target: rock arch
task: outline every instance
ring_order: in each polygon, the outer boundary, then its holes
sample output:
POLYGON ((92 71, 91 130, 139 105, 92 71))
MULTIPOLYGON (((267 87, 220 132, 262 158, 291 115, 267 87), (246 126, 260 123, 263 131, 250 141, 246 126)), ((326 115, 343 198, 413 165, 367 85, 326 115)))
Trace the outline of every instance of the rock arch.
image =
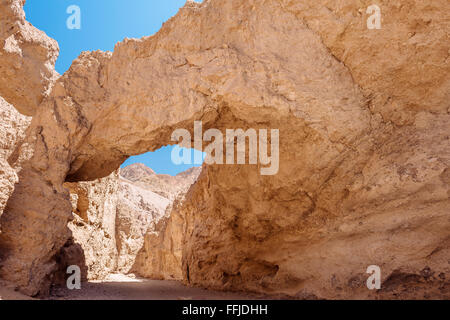
MULTIPOLYGON (((417 96, 397 96, 376 82, 370 82, 355 60, 342 63, 338 58, 344 54, 316 29, 308 10, 301 11, 296 1, 210 1, 200 4, 190 2, 155 35, 138 40, 127 39, 116 45, 114 52, 86 52, 81 54, 68 71, 56 81, 50 94, 36 110, 25 140, 10 160, 20 171, 20 179, 1 219, 0 247, 2 252, 1 277, 14 281, 26 293, 34 295, 48 287, 55 267, 54 256, 67 239, 67 222, 72 214, 68 193, 62 183, 90 180, 106 176, 117 168, 128 156, 154 150, 169 143, 171 133, 177 128, 192 128, 194 120, 202 120, 205 128, 280 128, 280 172, 274 176, 262 177, 254 166, 210 166, 205 168, 198 182, 189 192, 189 199, 182 209, 186 220, 183 259, 187 283, 212 287, 283 293, 299 297, 333 297, 332 289, 351 282, 350 290, 361 290, 365 265, 371 259, 383 262, 388 273, 406 264, 408 253, 383 255, 382 251, 406 246, 410 239, 401 226, 417 219, 417 233, 427 228, 419 224, 432 212, 436 234, 417 241, 417 259, 408 272, 415 272, 426 263, 439 267, 440 255, 434 260, 422 257, 423 253, 442 246, 448 250, 445 234, 448 223, 444 212, 448 207, 448 149, 443 138, 449 116, 439 103, 442 92, 436 92, 431 109, 441 115, 430 131, 430 123, 435 119, 426 106, 405 112, 405 127, 394 126, 389 120, 397 120, 401 110, 376 112, 383 104, 371 97, 375 93, 391 94, 403 108, 417 96), (402 167, 401 160, 424 154, 430 157, 440 155, 444 149, 446 156, 435 164, 421 167, 422 176, 414 178, 414 169, 420 161, 402 167), (391 242, 382 240, 389 232, 384 226, 383 219, 391 219, 389 224, 405 236, 391 242), (410 206, 425 200, 425 185, 434 203, 413 213, 410 206), (322 260, 335 265, 333 272, 321 266, 322 260), (421 110, 421 126, 412 125, 421 110), (415 151, 405 147, 412 141, 418 146, 415 151), (384 178, 387 182, 385 192, 379 187, 384 178), (397 204, 399 193, 406 202, 397 204), (383 215, 387 209, 393 212, 389 217, 383 215), (431 147, 429 141, 440 141, 431 147)), ((437 73, 435 81, 443 81, 437 73)))

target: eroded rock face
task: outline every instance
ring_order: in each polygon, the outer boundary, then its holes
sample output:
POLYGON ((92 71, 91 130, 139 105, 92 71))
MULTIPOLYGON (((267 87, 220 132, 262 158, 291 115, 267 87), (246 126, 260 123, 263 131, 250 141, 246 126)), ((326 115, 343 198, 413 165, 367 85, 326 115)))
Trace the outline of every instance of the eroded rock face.
POLYGON ((204 170, 184 207, 187 223, 183 253, 183 267, 185 283, 215 288, 287 294, 298 298, 406 298, 449 297, 449 285, 447 280, 449 251, 448 232, 449 196, 448 167, 440 161, 443 149, 448 154, 448 143, 437 136, 446 136, 448 122, 433 118, 433 129, 402 128, 397 137, 373 150, 365 161, 357 164, 347 157, 330 175, 327 182, 318 182, 301 192, 296 185, 303 163, 293 164, 281 170, 293 170, 282 179, 264 179, 252 184, 253 170, 215 167, 209 166, 204 170), (382 272, 382 290, 376 293, 366 289, 366 268, 371 265, 379 265, 382 272), (253 187, 246 185, 228 187, 235 176, 245 177, 253 187), (410 149, 411 142, 416 148, 410 149))
POLYGON ((3 0, 0 5, 0 95, 17 108, 22 113, 26 115, 33 115, 43 98, 48 95, 58 75, 54 68, 59 52, 59 48, 57 42, 49 37, 42 31, 37 29, 26 21, 23 6, 26 0, 3 0))
POLYGON ((135 185, 151 191, 167 199, 172 203, 178 196, 187 192, 190 187, 197 179, 201 171, 201 167, 193 167, 175 176, 163 174, 156 174, 154 171, 143 164, 137 163, 121 169, 120 173, 123 178, 130 181, 135 185))
POLYGON ((2 218, 0 245, 4 256, 0 275, 17 283, 22 290, 33 294, 47 285, 54 268, 53 257, 69 238, 65 230, 71 211, 68 193, 62 183, 97 179, 109 175, 130 155, 151 151, 170 143, 170 135, 176 127, 192 130, 194 120, 202 120, 204 129, 280 129, 280 169, 275 176, 261 176, 257 165, 207 166, 180 209, 185 231, 182 247, 183 278, 187 284, 218 288, 287 294, 299 298, 397 297, 411 298, 426 294, 436 297, 448 297, 450 208, 449 172, 450 160, 448 94, 448 34, 448 0, 439 0, 425 6, 419 0, 408 2, 408 15, 401 8, 403 1, 391 1, 382 12, 386 30, 367 30, 363 11, 372 3, 317 1, 284 1, 210 0, 199 4, 190 2, 153 37, 120 42, 112 53, 95 52, 82 54, 58 81, 35 115, 20 153, 21 178, 2 218), (377 293, 365 289, 366 267, 374 264, 381 267, 384 290, 377 293), (402 287, 408 278, 419 289, 411 291, 402 287))
POLYGON ((118 191, 120 200, 117 207, 116 223, 117 247, 119 256, 118 260, 117 271, 124 273, 129 273, 132 267, 135 262, 136 256, 144 243, 144 237, 148 229, 151 228, 151 224, 157 223, 164 215, 166 209, 169 205, 171 201, 149 190, 144 189, 125 180, 122 180, 118 191))
POLYGON ((143 245, 144 236, 150 224, 158 221, 163 216, 169 200, 133 184, 129 181, 120 177, 118 170, 107 177, 90 182, 68 183, 64 184, 70 192, 73 214, 74 218, 68 225, 72 235, 57 256, 57 261, 60 269, 58 282, 63 283, 67 266, 76 265, 81 268, 83 279, 90 280, 104 279, 113 272, 119 272, 128 273, 134 263, 137 254, 143 245))
MULTIPOLYGON (((161 229, 162 222, 169 219, 173 202, 172 197, 177 197, 185 194, 200 172, 201 168, 195 168, 174 177, 165 175, 158 175, 151 169, 142 164, 133 164, 112 174, 108 177, 89 182, 65 183, 65 187, 69 190, 72 204, 73 218, 68 225, 72 235, 56 257, 59 268, 58 277, 55 282, 65 284, 67 266, 76 265, 80 267, 83 279, 90 280, 104 279, 113 272, 128 273, 132 271, 141 274, 145 273, 139 268, 135 268, 138 252, 143 252, 144 240, 150 233, 159 244, 160 238, 176 243, 178 251, 181 247, 182 229, 177 230, 176 240, 169 239, 161 229), (162 191, 167 194, 168 198, 159 195, 162 191)), ((181 250, 178 254, 177 274, 181 277, 182 273, 181 264, 181 250)), ((149 270, 151 262, 141 259, 144 265, 142 269, 149 270)), ((145 240, 151 246, 152 241, 145 240)), ((165 264, 162 259, 161 265, 165 264)))
POLYGON ((119 184, 119 175, 117 171, 107 177, 93 182, 67 183, 64 185, 70 190, 74 219, 69 224, 69 228, 72 233, 72 238, 69 240, 68 253, 63 252, 64 260, 68 262, 59 265, 65 273, 67 266, 73 265, 77 265, 86 271, 83 275, 85 279, 103 279, 111 273, 116 270, 118 257, 116 242, 116 212, 118 204, 121 201, 118 196, 119 184))
POLYGON ((158 221, 152 224, 145 235, 143 245, 137 255, 133 266, 131 270, 138 275, 146 278, 164 280, 183 280, 182 260, 183 242, 183 237, 185 229, 185 217, 180 209, 184 200, 184 194, 176 200, 174 204, 167 209, 166 214, 158 221))
POLYGON ((9 104, 0 96, 0 176, 0 216, 1 216, 8 200, 14 188, 15 183, 19 181, 15 169, 10 166, 8 160, 14 151, 17 145, 23 140, 26 129, 31 122, 31 118, 19 114, 15 108, 9 104))
MULTIPOLYGON (((196 181, 202 169, 201 167, 194 167, 175 176, 165 175, 156 175, 152 170, 141 164, 133 164, 121 170, 121 175, 133 181, 133 185, 138 185, 157 194, 164 195, 166 200, 165 212, 160 213, 158 217, 154 217, 146 225, 145 232, 139 239, 137 249, 132 250, 133 259, 128 259, 129 262, 134 262, 125 271, 131 271, 141 276, 153 279, 182 279, 182 245, 185 223, 184 215, 180 210, 184 201, 184 196, 196 181)), ((148 215, 151 210, 145 209, 143 214, 148 215)), ((137 225, 142 224, 142 219, 137 219, 137 225)), ((146 201, 151 201, 152 197, 145 197, 146 201)), ((120 210, 126 212, 131 210, 120 210)))
POLYGON ((133 164, 120 170, 121 177, 119 191, 119 203, 117 209, 117 244, 119 255, 118 271, 126 273, 131 272, 154 279, 175 278, 170 275, 174 274, 180 279, 182 274, 181 263, 181 248, 183 232, 183 218, 172 210, 175 199, 177 204, 196 180, 202 168, 192 168, 175 176, 159 174, 142 164, 133 164))

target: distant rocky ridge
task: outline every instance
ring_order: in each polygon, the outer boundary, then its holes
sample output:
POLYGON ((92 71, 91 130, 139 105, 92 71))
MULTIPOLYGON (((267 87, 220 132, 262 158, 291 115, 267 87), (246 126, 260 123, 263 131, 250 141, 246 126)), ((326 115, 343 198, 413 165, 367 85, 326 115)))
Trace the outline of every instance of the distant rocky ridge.
POLYGON ((157 174, 151 169, 140 163, 135 163, 120 170, 120 176, 130 181, 135 185, 156 193, 172 201, 181 193, 185 193, 190 186, 197 178, 201 171, 201 167, 193 167, 175 176, 163 174, 157 174))

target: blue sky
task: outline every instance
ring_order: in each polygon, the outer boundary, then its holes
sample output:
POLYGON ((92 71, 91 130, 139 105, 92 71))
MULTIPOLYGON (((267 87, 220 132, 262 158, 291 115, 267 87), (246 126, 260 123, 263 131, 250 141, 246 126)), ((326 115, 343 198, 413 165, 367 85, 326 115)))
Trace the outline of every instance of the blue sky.
MULTIPOLYGON (((72 62, 83 51, 106 50, 113 51, 115 44, 125 38, 138 38, 156 33, 161 27, 163 23, 178 12, 179 8, 183 6, 186 0, 27 0, 24 8, 27 16, 27 20, 59 42, 60 54, 56 64, 56 70, 61 74, 68 70, 72 62), (81 29, 68 29, 66 23, 71 14, 66 13, 67 8, 72 5, 80 7, 81 17, 81 29)), ((127 160, 124 165, 140 162, 145 164, 152 168, 155 172, 174 175, 190 168, 191 166, 173 164, 170 158, 172 147, 165 147, 155 152, 133 157, 127 160)))
POLYGON ((156 33, 161 27, 162 23, 175 15, 184 4, 186 0, 43 0, 27 0, 25 6, 26 17, 34 26, 44 31, 51 37, 58 41, 60 48, 60 56, 56 64, 57 71, 63 73, 69 68, 73 60, 83 51, 104 50, 112 51, 116 43, 126 38, 139 38, 156 33), (71 30, 67 28, 66 22, 70 15, 65 12, 70 5, 78 5, 81 10, 81 30, 71 30))
MULTIPOLYGON (((162 148, 155 152, 151 152, 136 156, 131 157, 125 161, 122 167, 124 167, 134 163, 143 163, 149 167, 151 167, 156 173, 165 174, 175 175, 188 169, 194 166, 192 165, 187 165, 183 164, 179 165, 172 164, 171 155, 173 148, 172 146, 167 146, 162 148)), ((194 163, 194 153, 200 154, 201 152, 196 150, 190 149, 180 148, 175 152, 191 152, 191 162, 194 163)))

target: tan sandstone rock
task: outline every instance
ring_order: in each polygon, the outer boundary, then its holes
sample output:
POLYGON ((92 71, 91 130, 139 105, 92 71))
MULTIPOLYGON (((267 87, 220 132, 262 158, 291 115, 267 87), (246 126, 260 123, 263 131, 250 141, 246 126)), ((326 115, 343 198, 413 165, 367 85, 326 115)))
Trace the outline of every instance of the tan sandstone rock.
POLYGON ((25 20, 25 14, 22 7, 26 0, 2 0, 0 6, 0 95, 13 105, 22 113, 28 115, 33 115, 43 98, 48 95, 58 75, 54 68, 59 51, 58 45, 56 41, 50 38, 42 31, 37 29, 25 20))
POLYGON ((179 228, 172 232, 171 226, 175 224, 180 215, 172 211, 173 202, 184 195, 196 180, 202 168, 192 168, 175 176, 159 174, 142 164, 132 164, 120 170, 121 177, 125 178, 120 180, 119 195, 119 200, 116 219, 117 245, 119 253, 119 261, 117 270, 124 273, 133 272, 142 276, 157 279, 163 279, 162 274, 172 274, 176 269, 177 278, 181 278, 181 244, 183 229, 179 228), (177 264, 167 262, 177 256, 177 264), (159 255, 158 250, 166 251, 165 255, 159 255), (152 258, 156 255, 158 259, 152 258))
MULTIPOLYGON (((90 182, 66 183, 64 187, 69 188, 74 218, 68 225, 72 235, 57 256, 60 271, 56 282, 64 283, 66 268, 72 264, 81 267, 83 279, 94 280, 104 279, 113 272, 129 273, 131 271, 141 274, 141 270, 136 268, 132 270, 138 253, 143 250, 144 242, 144 237, 150 234, 157 238, 165 236, 158 228, 162 220, 166 221, 169 217, 173 202, 172 197, 176 197, 187 192, 187 190, 196 179, 201 168, 195 168, 174 177, 166 175, 158 175, 149 168, 141 164, 134 164, 114 173, 107 177, 90 182), (158 195, 162 190, 167 194, 168 198, 158 195)), ((177 244, 181 247, 182 229, 175 235, 177 244)), ((178 273, 181 277, 181 250, 179 254, 178 273)), ((144 269, 148 270, 151 263, 147 262, 144 269)))
MULTIPOLYGON (((133 250, 133 263, 128 270, 141 276, 153 279, 182 279, 182 242, 185 224, 184 216, 180 209, 184 200, 184 196, 196 181, 202 169, 201 167, 194 167, 175 176, 165 175, 156 175, 152 170, 141 164, 133 164, 121 170, 121 175, 133 181, 133 185, 137 185, 167 197, 167 204, 164 212, 156 218, 151 219, 142 237, 139 242, 138 251, 133 250)), ((149 196, 146 201, 152 200, 149 196)))
POLYGON ((31 121, 31 118, 19 114, 13 106, 9 104, 0 96, 0 216, 1 216, 8 200, 14 188, 15 183, 18 183, 18 178, 16 172, 10 165, 8 162, 9 157, 12 155, 18 143, 20 143, 24 137, 25 130, 31 121))
POLYGON ((121 180, 118 192, 119 202, 118 201, 116 220, 116 232, 118 256, 118 260, 117 271, 124 273, 129 273, 135 261, 137 255, 144 243, 144 237, 148 229, 153 224, 157 223, 164 215, 166 208, 171 204, 169 200, 153 192, 134 185, 127 181, 121 180))
POLYGON ((156 174, 154 171, 143 164, 137 163, 121 169, 120 174, 122 177, 130 181, 135 185, 151 191, 158 194, 163 197, 170 200, 171 204, 180 194, 185 194, 193 183, 196 181, 201 171, 201 167, 194 167, 189 169, 174 176, 163 174, 156 174))
POLYGON ((184 195, 178 197, 173 206, 168 207, 167 214, 151 226, 145 235, 143 246, 136 256, 135 262, 131 270, 134 273, 145 278, 165 280, 183 280, 183 275, 182 262, 183 238, 185 227, 185 220, 183 212, 180 209, 184 199, 184 195))
POLYGON ((74 218, 69 224, 69 228, 72 233, 72 237, 69 241, 70 245, 65 247, 62 253, 64 263, 60 264, 64 273, 68 265, 77 265, 87 272, 82 275, 84 279, 103 279, 116 270, 118 256, 116 244, 116 212, 118 203, 119 177, 118 172, 115 172, 108 177, 91 182, 67 183, 65 185, 70 191, 71 195, 74 218))
POLYGON ((38 108, 19 154, 20 180, 1 219, 0 251, 2 255, 0 276, 17 284, 22 291, 33 294, 45 291, 57 266, 55 255, 70 237, 66 226, 71 214, 70 196, 63 183, 92 180, 110 175, 128 156, 155 150, 172 142, 170 138, 174 128, 185 128, 193 132, 193 120, 202 120, 204 129, 280 129, 280 168, 275 176, 260 176, 260 165, 206 165, 179 212, 185 225, 182 246, 183 277, 186 284, 213 288, 283 294, 299 298, 387 298, 448 297, 450 208, 449 172, 450 162, 448 95, 450 91, 448 55, 449 1, 438 0, 425 4, 418 0, 407 2, 396 0, 382 6, 384 29, 375 31, 366 29, 365 11, 369 1, 229 0, 209 0, 200 4, 189 1, 156 35, 139 39, 127 39, 116 45, 114 52, 84 52, 55 84, 51 93, 38 108), (369 265, 379 265, 382 271, 382 291, 374 292, 365 288, 366 270, 369 265))

